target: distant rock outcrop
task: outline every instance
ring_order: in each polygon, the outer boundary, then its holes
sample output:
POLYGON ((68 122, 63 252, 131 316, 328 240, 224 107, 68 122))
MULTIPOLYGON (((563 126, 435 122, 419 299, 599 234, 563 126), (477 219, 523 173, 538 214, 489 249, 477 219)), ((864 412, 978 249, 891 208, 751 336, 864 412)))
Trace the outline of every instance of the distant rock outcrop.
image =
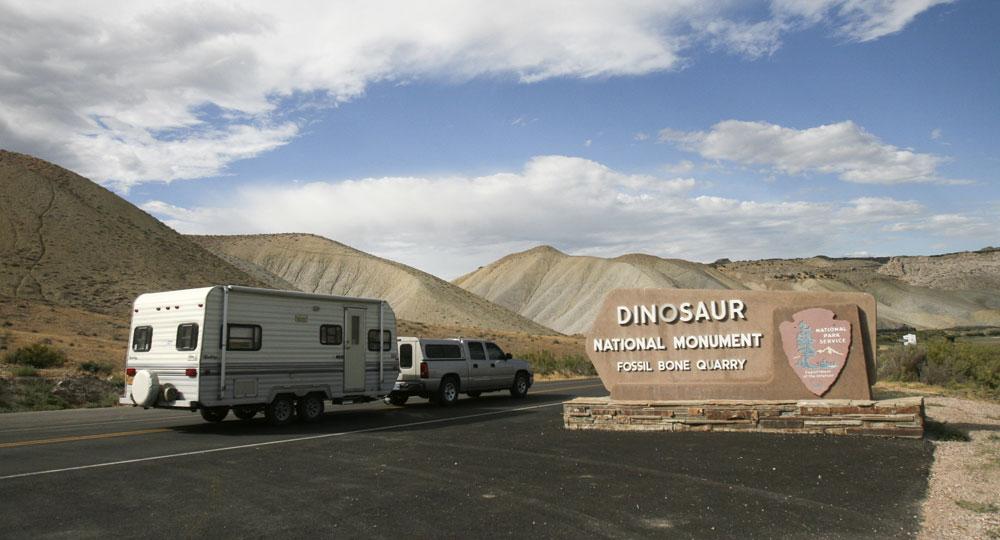
POLYGON ((303 291, 339 295, 383 298, 389 301, 398 317, 408 320, 431 324, 470 327, 534 334, 554 334, 551 329, 429 274, 399 263, 380 258, 319 236, 304 234, 274 234, 237 236, 192 236, 188 237, 210 251, 226 258, 253 275, 278 277, 303 291))

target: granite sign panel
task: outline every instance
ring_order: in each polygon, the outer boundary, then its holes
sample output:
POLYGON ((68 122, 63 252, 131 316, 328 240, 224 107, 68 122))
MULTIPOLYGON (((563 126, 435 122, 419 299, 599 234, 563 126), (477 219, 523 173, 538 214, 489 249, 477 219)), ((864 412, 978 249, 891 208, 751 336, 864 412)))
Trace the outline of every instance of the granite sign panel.
POLYGON ((613 399, 628 400, 729 399, 871 399, 870 385, 874 382, 875 302, 871 294, 855 293, 658 289, 619 289, 608 294, 586 339, 587 352, 613 399))

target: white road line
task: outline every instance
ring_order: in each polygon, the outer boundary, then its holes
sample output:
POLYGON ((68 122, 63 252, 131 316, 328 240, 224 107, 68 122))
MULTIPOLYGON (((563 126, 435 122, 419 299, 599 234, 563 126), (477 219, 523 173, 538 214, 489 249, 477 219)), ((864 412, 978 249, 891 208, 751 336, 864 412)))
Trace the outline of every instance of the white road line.
POLYGON ((255 448, 357 434, 391 430, 400 428, 449 422, 459 420, 558 406, 562 406, 562 402, 557 402, 475 414, 413 422, 388 426, 382 426, 343 432, 332 433, 240 445, 156 456, 79 466, 0 476, 0 481, 5 480, 66 472, 167 459, 244 449, 255 448))

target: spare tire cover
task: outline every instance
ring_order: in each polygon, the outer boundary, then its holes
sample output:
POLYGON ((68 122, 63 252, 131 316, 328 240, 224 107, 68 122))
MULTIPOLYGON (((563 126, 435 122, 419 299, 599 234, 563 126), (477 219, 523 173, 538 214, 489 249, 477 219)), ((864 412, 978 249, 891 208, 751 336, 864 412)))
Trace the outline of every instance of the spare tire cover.
POLYGON ((136 405, 143 406, 150 406, 155 403, 159 392, 159 387, 157 375, 146 370, 139 370, 134 377, 132 385, 132 399, 136 405))

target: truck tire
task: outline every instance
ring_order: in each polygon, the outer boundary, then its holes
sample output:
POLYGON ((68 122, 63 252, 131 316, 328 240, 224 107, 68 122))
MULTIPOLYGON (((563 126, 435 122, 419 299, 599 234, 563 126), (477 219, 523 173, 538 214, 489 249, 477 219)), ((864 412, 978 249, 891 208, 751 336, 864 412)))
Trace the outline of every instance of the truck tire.
POLYGON ((238 406, 235 406, 231 409, 236 417, 242 420, 252 420, 259 410, 259 406, 249 405, 242 405, 238 406))
POLYGON ((510 393, 512 397, 523 398, 527 395, 528 389, 528 376, 523 372, 518 372, 515 377, 512 385, 510 388, 510 393))
POLYGON ((298 419, 308 423, 317 421, 323 416, 324 410, 324 400, 319 396, 315 394, 311 394, 299 399, 297 403, 298 419))
POLYGON ((278 396, 270 403, 265 408, 265 416, 269 424, 276 426, 281 426, 289 424, 295 418, 295 405, 291 398, 284 396, 278 396))
POLYGON ((228 414, 229 411, 229 407, 222 406, 218 407, 202 407, 200 410, 200 414, 205 421, 217 423, 223 421, 228 414))
POLYGON ((442 406, 449 406, 457 402, 459 394, 459 382, 457 378, 452 376, 446 377, 440 382, 437 395, 437 402, 442 406))

